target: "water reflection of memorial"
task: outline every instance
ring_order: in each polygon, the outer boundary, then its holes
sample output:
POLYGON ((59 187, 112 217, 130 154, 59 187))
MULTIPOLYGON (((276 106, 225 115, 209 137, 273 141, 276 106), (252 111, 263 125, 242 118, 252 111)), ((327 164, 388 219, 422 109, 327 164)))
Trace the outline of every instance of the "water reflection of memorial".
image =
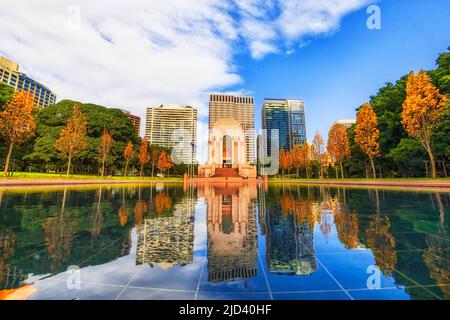
POLYGON ((171 268, 176 265, 184 265, 192 263, 193 259, 194 225, 195 199, 188 194, 178 203, 171 206, 169 195, 166 200, 162 199, 160 194, 156 201, 156 210, 159 211, 144 220, 137 228, 138 237, 136 262, 138 265, 142 264, 157 265, 164 269, 171 268))
POLYGON ((257 191, 256 186, 246 186, 241 184, 233 185, 208 185, 199 187, 199 196, 205 198, 207 206, 208 254, 208 281, 214 283, 253 278, 257 276, 258 253, 258 241, 256 217, 256 207, 257 191))

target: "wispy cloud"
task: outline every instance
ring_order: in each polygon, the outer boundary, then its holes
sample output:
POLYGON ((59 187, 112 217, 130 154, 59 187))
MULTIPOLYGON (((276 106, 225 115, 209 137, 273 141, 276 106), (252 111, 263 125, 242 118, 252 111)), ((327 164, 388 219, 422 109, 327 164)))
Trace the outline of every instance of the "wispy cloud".
POLYGON ((266 55, 281 52, 291 52, 304 42, 304 37, 317 35, 335 30, 343 16, 373 1, 365 0, 156 0, 149 1, 131 0, 63 0, 17 1, 0 0, 0 53, 20 63, 31 75, 56 91, 59 98, 67 98, 124 108, 144 117, 146 106, 167 103, 187 104, 198 107, 203 121, 207 115, 207 93, 211 90, 220 90, 240 85, 239 66, 235 60, 236 49, 247 51, 255 59, 263 59, 266 55))

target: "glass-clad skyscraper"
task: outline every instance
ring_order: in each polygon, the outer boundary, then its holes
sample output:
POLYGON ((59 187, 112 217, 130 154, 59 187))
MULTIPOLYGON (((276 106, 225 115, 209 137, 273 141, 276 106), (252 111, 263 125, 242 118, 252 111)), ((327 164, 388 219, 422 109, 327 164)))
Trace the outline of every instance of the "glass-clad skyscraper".
POLYGON ((304 101, 297 99, 265 99, 263 104, 262 113, 262 123, 263 129, 266 129, 267 145, 267 154, 271 155, 271 142, 272 130, 277 129, 279 130, 279 148, 290 150, 295 145, 302 145, 306 140, 306 133, 305 114, 304 101))
POLYGON ((16 63, 11 61, 4 57, 0 56, 0 82, 1 82, 11 87, 16 91, 20 90, 21 91, 29 92, 34 94, 35 105, 41 108, 56 103, 56 95, 48 88, 42 84, 30 78, 25 74, 19 71, 19 65, 16 63))

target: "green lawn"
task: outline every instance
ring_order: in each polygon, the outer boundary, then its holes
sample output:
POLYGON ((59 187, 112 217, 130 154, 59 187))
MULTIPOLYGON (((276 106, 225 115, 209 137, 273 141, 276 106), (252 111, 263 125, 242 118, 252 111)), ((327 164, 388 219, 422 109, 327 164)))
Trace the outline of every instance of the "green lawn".
MULTIPOLYGON (((65 174, 45 173, 23 172, 15 172, 12 177, 6 177, 0 176, 0 180, 3 179, 19 179, 54 180, 58 179, 81 180, 128 180, 132 181, 141 180, 141 178, 132 176, 126 177, 118 176, 110 177, 110 176, 102 178, 97 175, 74 175, 66 176, 65 174)), ((147 177, 143 177, 142 180, 146 180, 165 181, 169 180, 178 181, 184 179, 181 177, 172 177, 166 178, 153 177, 155 178, 147 177)))

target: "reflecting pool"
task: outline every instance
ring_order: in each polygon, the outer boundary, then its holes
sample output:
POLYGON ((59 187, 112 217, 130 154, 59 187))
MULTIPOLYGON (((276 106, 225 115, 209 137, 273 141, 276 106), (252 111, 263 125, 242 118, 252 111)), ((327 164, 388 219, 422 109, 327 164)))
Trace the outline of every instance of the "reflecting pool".
POLYGON ((449 231, 450 193, 416 192, 291 185, 274 185, 265 190, 264 186, 241 184, 183 186, 158 184, 154 185, 103 186, 79 188, 0 190, 0 299, 298 299, 450 299, 449 231))

